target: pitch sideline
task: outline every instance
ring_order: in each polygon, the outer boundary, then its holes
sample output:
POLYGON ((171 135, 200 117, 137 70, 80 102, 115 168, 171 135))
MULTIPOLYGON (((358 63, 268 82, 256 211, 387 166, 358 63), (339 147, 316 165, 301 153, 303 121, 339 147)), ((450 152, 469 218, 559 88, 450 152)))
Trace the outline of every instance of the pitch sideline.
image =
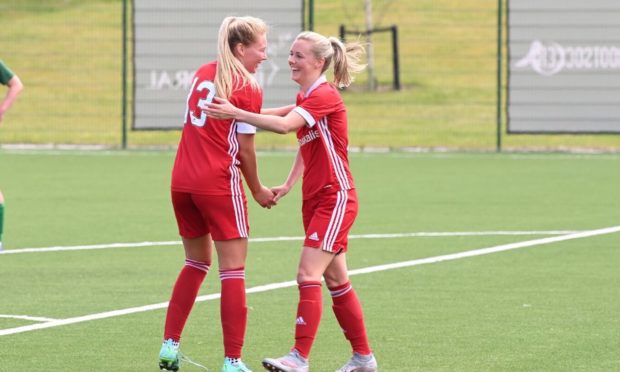
MULTIPOLYGON (((549 231, 490 231, 468 232, 426 232, 404 233, 367 234, 355 235, 349 235, 349 239, 369 239, 392 238, 429 237, 483 236, 508 236, 531 235, 561 235, 582 232, 580 231, 553 230, 549 231)), ((181 245, 181 241, 168 241, 152 242, 147 241, 143 242, 123 243, 96 244, 92 245, 64 246, 60 246, 33 248, 23 248, 6 250, 0 251, 0 255, 27 253, 36 253, 103 249, 130 248, 158 246, 181 245)), ((248 242, 253 243, 284 241, 304 241, 304 236, 294 237, 281 236, 281 237, 250 238, 248 242)))
MULTIPOLYGON (((500 252, 570 240, 603 235, 620 232, 620 226, 604 228, 574 233, 558 236, 507 244, 438 256, 369 267, 350 271, 348 275, 357 275, 440 262, 448 261, 500 252)), ((36 324, 0 330, 0 336, 15 334, 89 321, 166 308, 169 302, 161 303, 105 312, 70 318, 62 319, 36 324)), ((258 293, 278 289, 296 286, 296 280, 252 287, 247 289, 245 293, 258 293)), ((195 302, 203 302, 220 298, 220 293, 198 296, 195 302)))

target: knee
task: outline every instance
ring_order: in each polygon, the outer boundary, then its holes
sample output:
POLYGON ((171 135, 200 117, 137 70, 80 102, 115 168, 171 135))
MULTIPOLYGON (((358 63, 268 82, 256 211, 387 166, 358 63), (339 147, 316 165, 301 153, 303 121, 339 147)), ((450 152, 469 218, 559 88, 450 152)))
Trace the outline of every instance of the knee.
POLYGON ((325 276, 325 281, 326 285, 328 288, 332 288, 340 286, 345 284, 349 282, 348 278, 346 279, 329 279, 326 277, 325 276))
POLYGON ((197 254, 187 255, 186 253, 186 260, 189 260, 198 262, 211 266, 212 262, 210 255, 206 254, 197 254))
POLYGON ((314 281, 320 281, 321 279, 321 274, 314 273, 308 270, 303 270, 305 269, 301 268, 298 270, 297 277, 297 283, 300 284, 305 282, 314 281))
POLYGON ((337 287, 345 284, 350 281, 349 280, 347 273, 340 273, 336 274, 327 272, 324 275, 325 282, 327 287, 330 288, 337 287))

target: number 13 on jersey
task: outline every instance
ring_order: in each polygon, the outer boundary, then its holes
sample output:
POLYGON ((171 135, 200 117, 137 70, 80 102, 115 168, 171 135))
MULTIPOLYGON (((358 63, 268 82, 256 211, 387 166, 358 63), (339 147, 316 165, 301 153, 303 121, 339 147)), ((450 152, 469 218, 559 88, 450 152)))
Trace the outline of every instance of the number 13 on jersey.
POLYGON ((216 92, 215 86, 213 82, 208 80, 205 80, 198 83, 198 77, 195 77, 189 95, 188 94, 186 109, 184 119, 185 124, 191 121, 191 124, 202 128, 206 124, 207 114, 201 110, 205 105, 205 103, 210 103, 212 102, 216 92), (201 114, 198 116, 194 115, 197 111, 201 114))

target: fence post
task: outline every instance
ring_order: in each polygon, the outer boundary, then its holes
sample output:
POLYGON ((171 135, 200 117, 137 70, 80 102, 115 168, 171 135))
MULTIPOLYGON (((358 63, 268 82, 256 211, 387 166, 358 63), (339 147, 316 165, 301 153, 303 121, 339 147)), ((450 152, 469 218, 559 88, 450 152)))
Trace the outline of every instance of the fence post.
POLYGON ((314 31, 314 0, 309 0, 309 31, 314 31))
POLYGON ((497 33, 497 86, 496 121, 497 126, 496 141, 496 152, 502 152, 502 117, 501 113, 502 103, 502 64, 502 26, 503 28, 502 15, 503 11, 502 6, 502 0, 498 0, 497 33))
POLYGON ((123 0, 122 5, 122 76, 122 120, 122 140, 121 145, 122 149, 127 149, 127 0, 123 0))
POLYGON ((392 25, 391 29, 392 29, 393 56, 393 72, 394 86, 393 84, 394 89, 398 91, 401 90, 401 87, 399 75, 400 75, 399 70, 399 61, 398 38, 398 29, 396 25, 392 25))

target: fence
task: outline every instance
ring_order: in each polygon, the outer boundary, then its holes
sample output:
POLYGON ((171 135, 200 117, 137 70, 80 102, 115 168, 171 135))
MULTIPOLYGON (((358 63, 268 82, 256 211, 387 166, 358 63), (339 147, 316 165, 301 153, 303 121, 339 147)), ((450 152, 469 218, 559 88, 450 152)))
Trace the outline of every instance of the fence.
MULTIPOLYGON (((390 34, 373 36, 376 75, 379 85, 377 92, 367 91, 365 75, 343 94, 349 110, 351 146, 363 147, 496 150, 499 136, 503 149, 588 149, 620 151, 620 135, 607 135, 507 134, 505 127, 505 94, 498 99, 498 48, 506 56, 505 30, 498 27, 498 19, 505 26, 506 1, 473 0, 465 2, 442 0, 374 0, 373 16, 376 29, 398 25, 401 91, 392 91, 393 78, 390 34), (498 4, 504 5, 498 18, 498 4), (498 42, 498 30, 503 35, 498 42)), ((123 99, 123 0, 49 0, 42 4, 35 0, 0 0, 0 19, 4 27, 0 40, 0 56, 22 79, 26 88, 4 120, 0 129, 0 143, 5 147, 17 144, 59 146, 63 144, 111 147, 173 147, 178 142, 179 132, 175 130, 132 131, 131 125, 133 99, 131 89, 123 99), (123 133, 123 117, 128 117, 127 131, 123 133)), ((340 24, 345 23, 347 29, 365 29, 363 0, 315 0, 310 14, 315 30, 324 34, 338 36, 340 24)), ((262 133, 257 136, 257 147, 269 149, 294 146, 295 139, 262 133)), ((132 29, 130 21, 127 30, 127 87, 132 85, 132 29)), ((506 90, 506 74, 500 74, 500 94, 506 90)), ((131 0, 126 0, 128 20, 132 20, 131 0)), ((506 70, 506 59, 500 59, 501 72, 506 70)), ((184 107, 177 109, 182 116, 184 107)))

